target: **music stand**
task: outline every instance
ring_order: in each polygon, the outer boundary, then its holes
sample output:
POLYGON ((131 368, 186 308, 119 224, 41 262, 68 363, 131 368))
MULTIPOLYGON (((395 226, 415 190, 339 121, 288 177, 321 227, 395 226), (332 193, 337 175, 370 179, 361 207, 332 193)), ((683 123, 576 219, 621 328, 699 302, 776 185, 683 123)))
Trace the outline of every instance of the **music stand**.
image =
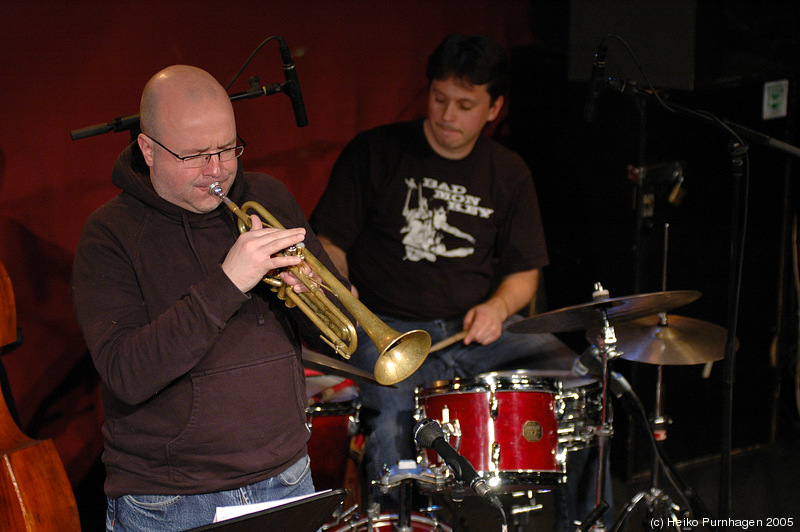
POLYGON ((212 524, 192 529, 190 532, 212 531, 223 532, 245 532, 279 530, 291 530, 295 532, 316 532, 331 517, 337 506, 346 498, 346 491, 341 488, 317 494, 297 501, 212 524))

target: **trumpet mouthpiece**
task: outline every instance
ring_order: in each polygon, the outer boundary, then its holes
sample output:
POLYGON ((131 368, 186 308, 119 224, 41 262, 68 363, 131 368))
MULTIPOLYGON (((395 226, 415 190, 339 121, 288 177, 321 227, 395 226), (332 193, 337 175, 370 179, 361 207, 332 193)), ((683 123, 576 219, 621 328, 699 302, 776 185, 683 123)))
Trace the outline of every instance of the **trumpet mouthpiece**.
POLYGON ((219 182, 213 182, 208 188, 208 193, 211 195, 220 196, 224 193, 223 192, 222 188, 219 182))

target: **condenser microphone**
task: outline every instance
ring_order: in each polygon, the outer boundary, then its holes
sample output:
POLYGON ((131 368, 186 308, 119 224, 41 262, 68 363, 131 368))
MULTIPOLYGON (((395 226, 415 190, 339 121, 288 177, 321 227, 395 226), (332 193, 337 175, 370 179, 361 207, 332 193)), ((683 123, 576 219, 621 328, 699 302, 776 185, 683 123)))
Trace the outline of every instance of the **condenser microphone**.
POLYGON ((295 65, 290 52, 283 38, 277 37, 279 44, 279 48, 282 59, 285 78, 282 91, 290 97, 297 126, 302 127, 308 125, 308 121, 295 65))
POLYGON ((594 121, 596 112, 596 105, 605 83, 605 76, 607 49, 606 36, 604 36, 601 41, 596 52, 591 73, 589 95, 585 107, 584 118, 586 122, 590 123, 594 121))
POLYGON ((498 498, 491 490, 487 483, 479 476, 471 463, 461 455, 445 440, 443 431, 439 423, 433 419, 425 418, 418 422, 414 430, 414 439, 422 447, 431 449, 438 453, 454 473, 456 479, 467 483, 472 490, 481 497, 485 498, 494 506, 502 511, 502 504, 498 498))

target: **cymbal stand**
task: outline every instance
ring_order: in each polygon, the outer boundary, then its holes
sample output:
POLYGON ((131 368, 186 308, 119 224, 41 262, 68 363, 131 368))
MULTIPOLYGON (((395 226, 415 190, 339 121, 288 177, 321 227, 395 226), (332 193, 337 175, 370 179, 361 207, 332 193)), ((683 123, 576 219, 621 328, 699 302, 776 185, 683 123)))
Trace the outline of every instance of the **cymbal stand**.
MULTIPOLYGON (((682 524, 692 522, 687 518, 690 514, 689 510, 683 511, 680 506, 673 502, 669 495, 659 488, 660 463, 657 446, 661 444, 667 437, 666 427, 671 421, 662 415, 662 365, 658 365, 658 374, 656 388, 656 397, 655 414, 651 421, 651 427, 654 446, 654 455, 651 476, 651 485, 648 490, 637 493, 622 510, 611 532, 619 531, 634 509, 641 504, 645 504, 650 517, 648 523, 651 530, 659 530, 672 529, 678 531, 684 530, 682 524)), ((666 319, 664 319, 664 327, 666 324, 666 319)), ((665 318, 665 314, 659 316, 665 318)))
MULTIPOLYGON (((601 405, 601 417, 599 426, 595 428, 598 444, 598 462, 595 495, 596 506, 584 520, 579 524, 577 530, 582 532, 590 530, 598 532, 606 530, 602 515, 609 505, 605 500, 605 480, 607 464, 608 444, 613 432, 610 415, 608 417, 608 384, 609 362, 620 355, 616 350, 616 333, 610 323, 605 309, 600 307, 599 311, 602 324, 601 334, 598 338, 599 350, 602 357, 602 382, 601 405)), ((601 302, 609 297, 609 292, 603 288, 600 283, 596 283, 594 288, 593 297, 593 302, 601 302)))
MULTIPOLYGON (((626 506, 621 513, 611 531, 619 530, 625 521, 639 504, 643 502, 647 505, 648 513, 652 518, 648 522, 651 529, 663 530, 672 527, 679 531, 683 530, 679 514, 690 512, 681 512, 681 508, 671 500, 668 494, 659 488, 660 462, 657 446, 667 439, 667 427, 672 421, 663 416, 662 410, 663 398, 663 364, 657 364, 656 394, 654 415, 651 421, 651 429, 654 442, 654 450, 653 465, 651 475, 651 485, 648 490, 637 493, 626 506)), ((664 231, 663 265, 662 270, 662 290, 666 291, 666 282, 669 224, 665 224, 664 231)), ((659 327, 668 327, 667 313, 659 313, 659 327)))

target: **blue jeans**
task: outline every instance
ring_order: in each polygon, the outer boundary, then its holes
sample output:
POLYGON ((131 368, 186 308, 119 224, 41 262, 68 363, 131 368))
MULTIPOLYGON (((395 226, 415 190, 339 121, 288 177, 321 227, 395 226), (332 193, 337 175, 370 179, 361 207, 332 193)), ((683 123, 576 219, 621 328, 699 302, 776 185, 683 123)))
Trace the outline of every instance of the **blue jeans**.
POLYGON ((135 531, 149 532, 181 531, 211 524, 217 507, 259 503, 314 493, 314 489, 309 466, 309 459, 306 455, 282 473, 266 480, 237 489, 197 495, 127 495, 115 499, 109 498, 106 519, 106 531, 120 532, 135 531))

